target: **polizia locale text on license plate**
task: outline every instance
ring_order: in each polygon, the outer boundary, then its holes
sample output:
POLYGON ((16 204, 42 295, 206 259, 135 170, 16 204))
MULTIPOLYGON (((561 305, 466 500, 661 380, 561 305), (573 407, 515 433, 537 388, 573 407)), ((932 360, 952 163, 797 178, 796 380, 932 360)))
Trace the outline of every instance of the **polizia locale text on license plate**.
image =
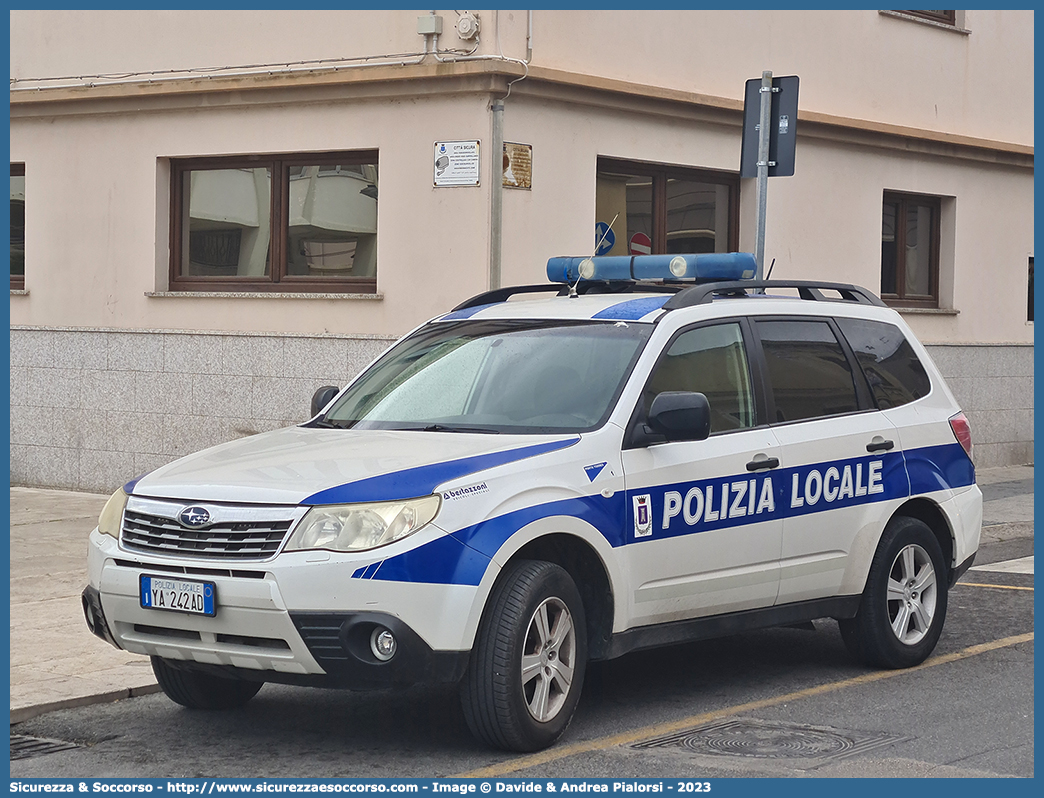
POLYGON ((141 574, 140 579, 140 605, 146 609, 167 610, 209 616, 215 616, 215 583, 191 581, 141 574))

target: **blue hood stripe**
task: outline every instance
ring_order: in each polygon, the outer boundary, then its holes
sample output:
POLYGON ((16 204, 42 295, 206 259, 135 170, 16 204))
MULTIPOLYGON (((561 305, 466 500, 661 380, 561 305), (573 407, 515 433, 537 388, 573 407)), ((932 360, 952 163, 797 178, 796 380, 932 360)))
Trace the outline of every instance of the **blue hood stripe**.
POLYGON ((572 446, 580 440, 577 436, 573 438, 417 467, 369 478, 323 490, 301 501, 301 505, 321 505, 400 500, 432 494, 439 485, 470 474, 572 446))
POLYGON ((602 320, 637 320, 661 308, 670 297, 670 293, 662 295, 629 300, 612 306, 595 314, 592 318, 602 320))

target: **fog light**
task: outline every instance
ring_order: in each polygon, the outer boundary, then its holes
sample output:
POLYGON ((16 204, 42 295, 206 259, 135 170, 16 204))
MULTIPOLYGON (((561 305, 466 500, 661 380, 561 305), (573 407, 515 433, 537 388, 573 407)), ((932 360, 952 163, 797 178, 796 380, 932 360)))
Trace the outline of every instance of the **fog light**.
POLYGON ((373 631, 370 638, 371 651, 377 659, 383 662, 390 661, 395 654, 397 649, 397 642, 391 631, 383 627, 376 627, 373 631))

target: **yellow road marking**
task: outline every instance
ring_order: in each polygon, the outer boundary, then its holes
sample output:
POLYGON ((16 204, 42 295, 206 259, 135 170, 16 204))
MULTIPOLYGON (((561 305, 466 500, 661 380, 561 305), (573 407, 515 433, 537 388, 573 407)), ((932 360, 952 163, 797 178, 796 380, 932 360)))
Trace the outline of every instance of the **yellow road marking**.
POLYGON ((957 582, 958 586, 968 586, 990 588, 1013 590, 1020 590, 1033 591, 1034 587, 1001 585, 993 584, 957 582))
POLYGON ((633 743, 686 729, 742 713, 754 711, 855 686, 863 685, 949 663, 1034 640, 1034 633, 1030 632, 968 647, 960 651, 931 658, 920 665, 908 669, 878 671, 839 681, 712 711, 601 738, 558 747, 457 775, 452 778, 492 778, 580 754, 633 743))

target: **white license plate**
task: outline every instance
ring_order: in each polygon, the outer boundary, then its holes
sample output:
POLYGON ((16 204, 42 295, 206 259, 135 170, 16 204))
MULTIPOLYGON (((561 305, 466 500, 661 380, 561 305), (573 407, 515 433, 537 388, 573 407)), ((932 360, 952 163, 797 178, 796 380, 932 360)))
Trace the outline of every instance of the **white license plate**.
POLYGON ((192 581, 160 576, 141 574, 139 580, 139 594, 141 607, 148 609, 166 610, 208 616, 215 616, 215 583, 192 581))

